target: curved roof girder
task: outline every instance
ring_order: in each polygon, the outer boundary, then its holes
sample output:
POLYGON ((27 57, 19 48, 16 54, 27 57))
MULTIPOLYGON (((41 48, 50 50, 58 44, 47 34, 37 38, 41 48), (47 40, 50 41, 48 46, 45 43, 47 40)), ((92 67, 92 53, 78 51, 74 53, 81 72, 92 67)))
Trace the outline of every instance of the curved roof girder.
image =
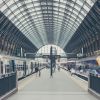
POLYGON ((8 51, 9 53, 12 47, 13 49, 13 45, 12 44, 20 46, 18 47, 30 48, 30 49, 34 48, 36 50, 35 46, 32 46, 34 45, 30 42, 29 41, 25 36, 24 37, 22 33, 21 35, 21 33, 8 19, 0 12, 1 17, 0 15, 0 21, 1 21, 2 18, 2 22, 0 22, 0 32, 0 37, 3 37, 1 39, 5 42, 2 42, 2 49, 6 49, 5 50, 7 49, 8 51), (24 46, 25 45, 26 45, 26 47, 24 46), (2 23, 3 21, 3 25, 2 23), (10 42, 10 46, 9 44, 10 42), (31 45, 28 45, 29 44, 31 45), (23 44, 24 43, 24 45, 23 44))
POLYGON ((98 9, 99 11, 98 6, 99 8, 98 3, 100 6, 100 2, 98 1, 97 1, 91 10, 86 17, 82 23, 79 27, 75 34, 74 34, 72 38, 66 47, 67 47, 67 46, 72 44, 72 40, 76 40, 74 42, 76 41, 77 43, 78 44, 74 45, 73 49, 75 49, 75 47, 79 47, 78 46, 80 42, 80 44, 83 42, 80 41, 79 43, 77 40, 75 37, 79 35, 80 35, 80 38, 83 37, 84 45, 81 46, 87 45, 87 46, 91 45, 94 41, 98 40, 99 37, 100 39, 100 33, 99 35, 100 30, 99 26, 100 28, 100 22, 99 24, 100 20, 100 16, 99 18, 100 14, 99 12, 98 9))
MULTIPOLYGON (((58 42, 64 37, 65 33, 67 36, 70 32, 71 34, 68 40, 71 38, 75 31, 77 29, 81 22, 89 11, 90 9, 96 1, 94 0, 83 0, 85 1, 77 0, 69 0, 65 1, 57 0, 52 1, 48 0, 13 0, 11 3, 11 0, 1 0, 1 6, 0 4, 1 10, 5 15, 8 14, 7 17, 16 25, 19 30, 21 29, 22 32, 33 44, 36 43, 36 40, 31 38, 34 38, 33 33, 33 32, 36 34, 34 34, 38 41, 38 47, 45 44, 46 43, 47 45, 47 40, 49 39, 45 39, 50 35, 51 32, 53 32, 52 35, 53 35, 52 39, 53 41, 53 36, 56 41, 56 42, 61 43, 58 45, 63 45, 64 41, 68 38, 66 37, 62 42, 58 42), (58 22, 53 21, 56 19, 59 20, 59 18, 56 18, 54 17, 55 15, 62 18, 61 21, 62 21, 61 23, 57 21, 58 22), (55 24, 59 24, 58 23, 62 26, 54 27, 55 24), (57 27, 60 30, 58 34, 56 33, 57 27), (57 39, 56 39, 54 34, 58 35, 57 36, 57 39), (32 14, 34 10, 35 14, 36 12, 36 15, 32 14), (48 22, 47 23, 45 19, 46 18, 48 19, 48 22), (23 15, 23 17, 26 17, 22 20, 21 20, 23 15), (26 27, 23 23, 27 24, 26 27), (41 35, 45 34, 44 37, 41 35), (17 21, 19 23, 14 23, 17 21), (69 18, 67 17, 69 14, 69 18), (34 16, 33 18, 30 16, 34 16), (26 13, 26 14, 24 13, 25 11, 26 13), (28 17, 29 19, 29 20, 27 19, 28 17), (16 21, 14 20, 15 18, 16 20, 16 21), (43 23, 44 21, 45 23, 45 24, 43 23), (39 29, 42 28, 42 30, 39 29), (19 15, 17 14, 20 13, 19 15), (51 22, 49 22, 50 21, 51 19, 51 22), (38 28, 36 27, 39 26, 38 28), (4 7, 5 5, 5 9, 4 7), (21 15, 22 13, 22 17, 21 15), (33 19, 33 23, 32 21, 33 19), (77 24, 76 22, 77 20, 77 24), (69 28, 69 32, 68 30, 69 28), (63 36, 62 34, 63 32, 63 36), (48 36, 46 36, 47 34, 48 36), (10 14, 11 13, 13 14, 10 14), (48 16, 45 16, 46 15, 48 16), (40 16, 42 17, 39 17, 40 16), (26 19, 26 22, 25 21, 26 19)), ((56 44, 55 42, 54 44, 56 44)))

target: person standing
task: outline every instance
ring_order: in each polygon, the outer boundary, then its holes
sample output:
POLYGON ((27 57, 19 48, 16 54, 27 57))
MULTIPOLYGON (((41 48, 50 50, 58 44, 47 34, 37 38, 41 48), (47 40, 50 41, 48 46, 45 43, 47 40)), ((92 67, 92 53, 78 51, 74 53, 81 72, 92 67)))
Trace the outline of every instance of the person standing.
POLYGON ((41 76, 41 72, 39 68, 39 78, 41 76))
POLYGON ((37 77, 38 70, 38 67, 35 67, 35 72, 37 77))
POLYGON ((73 68, 71 68, 71 76, 75 74, 75 69, 73 68))
POLYGON ((60 65, 58 65, 58 71, 60 71, 60 65))

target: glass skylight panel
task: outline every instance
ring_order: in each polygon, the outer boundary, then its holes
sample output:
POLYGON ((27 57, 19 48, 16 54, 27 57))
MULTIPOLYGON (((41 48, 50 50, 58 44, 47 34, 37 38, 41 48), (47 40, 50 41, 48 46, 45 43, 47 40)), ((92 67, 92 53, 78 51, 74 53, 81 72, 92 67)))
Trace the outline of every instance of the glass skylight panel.
MULTIPOLYGON (((58 17, 57 13, 56 15, 54 14, 53 16, 57 18, 58 18, 58 17)), ((55 20, 57 20, 56 18, 55 20)))
POLYGON ((10 8, 12 11, 13 11, 17 9, 18 7, 15 5, 10 8))
POLYGON ((49 11, 47 12, 52 14, 52 11, 49 11))
POLYGON ((79 16, 83 21, 84 17, 80 14, 79 15, 79 16))
POLYGON ((79 24, 76 20, 74 24, 75 28, 77 28, 79 24))
POLYGON ((3 0, 0 0, 0 4, 4 3, 3 2, 3 0))
POLYGON ((41 5, 46 5, 48 3, 44 2, 41 2, 41 5))
POLYGON ((52 4, 57 7, 60 5, 58 1, 58 4, 57 2, 52 4))
POLYGON ((11 10, 7 9, 5 15, 8 16, 11 12, 11 10))
POLYGON ((16 24, 16 26, 20 23, 19 20, 16 24))
POLYGON ((17 19, 16 18, 12 18, 11 22, 12 20, 14 24, 15 22, 16 24, 17 19))
POLYGON ((23 1, 27 4, 28 3, 32 3, 32 0, 25 0, 23 1))
POLYGON ((35 10, 38 11, 42 9, 40 7, 36 7, 35 10))
POLYGON ((14 14, 11 14, 9 17, 10 21, 14 16, 14 14))
POLYGON ((86 1, 90 6, 94 6, 92 5, 94 4, 92 0, 86 0, 86 1))
POLYGON ((40 6, 40 3, 34 3, 35 8, 37 6, 41 7, 40 6))
POLYGON ((17 9, 15 13, 14 11, 14 15, 17 15, 21 12, 18 10, 17 9))
POLYGON ((32 8, 30 9, 29 10, 30 13, 34 13, 35 11, 36 10, 32 8))
POLYGON ((43 5, 42 10, 45 10, 49 7, 45 6, 44 6, 43 5))
POLYGON ((75 20, 76 19, 72 18, 70 20, 73 24, 75 20))
POLYGON ((20 28, 23 26, 20 24, 17 26, 20 28))
POLYGON ((31 0, 34 2, 40 1, 38 0, 31 0))
POLYGON ((65 0, 60 0, 60 2, 63 2, 65 0))
POLYGON ((37 12, 38 15, 42 15, 42 12, 38 11, 37 12))
POLYGON ((83 7, 88 13, 90 9, 89 10, 89 6, 88 8, 85 4, 83 7))
POLYGON ((68 8, 69 11, 72 12, 73 8, 68 8))
POLYGON ((2 11, 3 12, 6 8, 7 10, 7 5, 2 5, 4 6, 0 7, 0 11, 2 11))
POLYGON ((19 7, 20 11, 23 12, 24 12, 24 8, 23 7, 19 7))
POLYGON ((52 9, 58 11, 59 10, 58 7, 55 7, 52 9))
POLYGON ((53 0, 58 2, 60 1, 58 0, 53 0))
POLYGON ((74 5, 73 1, 71 4, 70 2, 70 6, 73 7, 74 5))
POLYGON ((19 7, 21 7, 22 6, 20 2, 18 2, 17 5, 19 7))
POLYGON ((63 5, 58 6, 62 8, 64 9, 65 9, 65 7, 67 6, 63 5))
POLYGON ((22 15, 19 17, 21 22, 22 22, 26 19, 23 17, 22 17, 22 15), (20 19, 20 17, 21 17, 21 18, 20 19))
POLYGON ((63 13, 64 13, 65 10, 60 8, 59 11, 63 13))
POLYGON ((71 17, 72 16, 67 16, 67 19, 70 19, 71 17))
POLYGON ((74 14, 71 15, 75 20, 77 16, 74 14))
POLYGON ((59 12, 56 11, 52 13, 56 14, 54 16, 56 15, 57 16, 59 12))
POLYGON ((9 2, 7 2, 8 7, 9 6, 15 3, 14 2, 13 0, 9 0, 9 2))
POLYGON ((85 16, 88 14, 82 10, 81 9, 81 13, 85 16))
POLYGON ((76 5, 75 4, 74 9, 77 9, 79 12, 81 8, 81 6, 78 6, 76 5))
POLYGON ((63 19, 63 17, 61 16, 59 16, 58 22, 59 20, 62 21, 63 19))
POLYGON ((31 8, 32 7, 33 9, 33 5, 34 4, 30 3, 26 5, 28 7, 26 8, 31 8))
POLYGON ((43 11, 43 13, 48 13, 48 11, 43 11))
POLYGON ((79 12, 74 10, 73 9, 73 13, 77 15, 79 14, 79 12))
POLYGON ((81 6, 83 5, 83 1, 82 0, 78 0, 75 2, 81 6))

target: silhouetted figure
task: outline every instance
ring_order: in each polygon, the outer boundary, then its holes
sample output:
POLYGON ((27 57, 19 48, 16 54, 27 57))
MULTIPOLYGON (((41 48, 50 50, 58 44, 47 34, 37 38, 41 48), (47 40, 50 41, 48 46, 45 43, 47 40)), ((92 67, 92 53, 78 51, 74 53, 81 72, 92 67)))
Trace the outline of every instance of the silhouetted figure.
POLYGON ((58 66, 58 71, 60 71, 60 66, 58 66))
POLYGON ((35 72, 37 77, 38 70, 39 71, 38 67, 35 67, 35 72))
POLYGON ((73 68, 71 68, 71 76, 75 74, 75 69, 73 68))
POLYGON ((39 68, 39 78, 41 76, 41 72, 39 68))

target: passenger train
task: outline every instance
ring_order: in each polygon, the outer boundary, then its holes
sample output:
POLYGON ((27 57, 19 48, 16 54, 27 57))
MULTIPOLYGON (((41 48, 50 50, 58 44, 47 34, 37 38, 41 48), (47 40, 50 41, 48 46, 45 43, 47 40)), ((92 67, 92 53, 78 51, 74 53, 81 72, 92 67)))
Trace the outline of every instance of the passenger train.
POLYGON ((72 67, 76 69, 90 69, 96 67, 100 67, 100 56, 94 56, 92 57, 83 58, 79 59, 69 60, 65 62, 60 62, 60 66, 62 66, 70 70, 72 67))
POLYGON ((90 57, 84 58, 77 60, 76 65, 76 66, 81 65, 88 65, 90 67, 100 66, 100 56, 93 56, 95 57, 90 57))
POLYGON ((16 71, 17 71, 17 75, 18 79, 20 79, 29 75, 35 72, 35 67, 39 67, 39 69, 40 69, 44 68, 47 64, 47 62, 41 62, 31 59, 26 58, 14 57, 4 55, 0 55, 0 76, 6 75, 10 73, 12 73, 16 71))

